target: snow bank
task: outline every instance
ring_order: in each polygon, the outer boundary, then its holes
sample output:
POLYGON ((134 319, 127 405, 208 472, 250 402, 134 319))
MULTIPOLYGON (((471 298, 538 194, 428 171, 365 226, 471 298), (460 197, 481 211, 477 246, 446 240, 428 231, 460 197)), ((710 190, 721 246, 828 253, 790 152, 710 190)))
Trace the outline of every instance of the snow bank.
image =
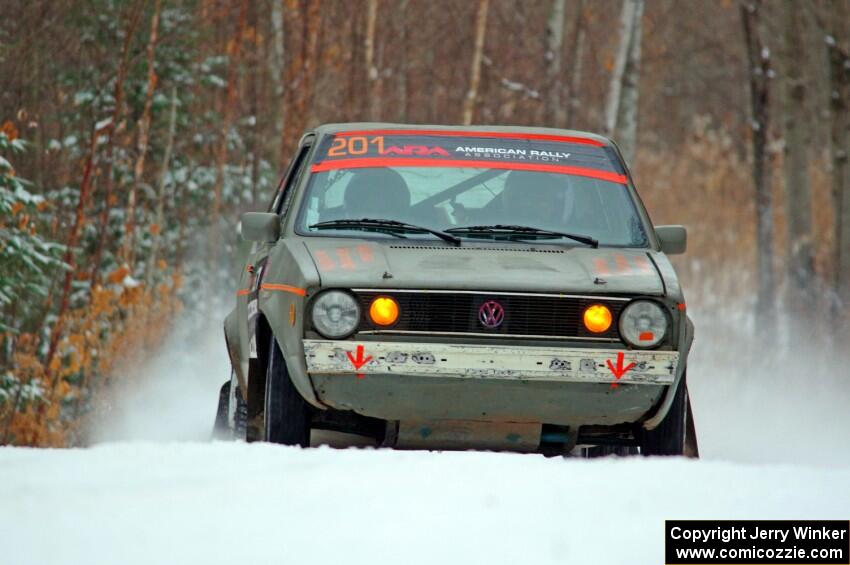
POLYGON ((669 518, 848 518, 850 470, 690 461, 682 459, 547 459, 537 455, 405 452, 321 448, 309 450, 257 444, 107 444, 87 450, 0 449, 0 542, 4 546, 2 562, 16 565, 74 563, 113 565, 275 563, 489 563, 603 563, 610 564, 663 563, 663 520, 669 518))

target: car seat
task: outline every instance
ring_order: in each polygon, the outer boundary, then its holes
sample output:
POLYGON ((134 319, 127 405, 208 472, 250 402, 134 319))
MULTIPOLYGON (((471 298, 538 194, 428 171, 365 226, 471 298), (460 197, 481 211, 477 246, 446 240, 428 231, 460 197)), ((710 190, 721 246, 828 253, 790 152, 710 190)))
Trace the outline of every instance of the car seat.
POLYGON ((406 221, 409 214, 411 195, 407 184, 403 178, 397 171, 387 168, 371 168, 357 171, 347 185, 344 196, 345 216, 350 219, 360 219, 364 218, 387 219, 406 221))

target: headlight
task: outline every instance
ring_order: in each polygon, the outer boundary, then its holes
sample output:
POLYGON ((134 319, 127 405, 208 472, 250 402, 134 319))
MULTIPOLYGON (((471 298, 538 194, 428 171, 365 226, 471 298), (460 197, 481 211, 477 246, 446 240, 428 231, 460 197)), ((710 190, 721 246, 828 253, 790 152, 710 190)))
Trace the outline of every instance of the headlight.
POLYGON ((661 306, 654 302, 645 300, 638 300, 629 304, 620 314, 619 327, 621 335, 628 344, 640 348, 651 348, 660 343, 666 334, 668 326, 668 318, 661 306))
POLYGON ((360 306, 354 297, 348 293, 336 290, 322 292, 314 301, 312 308, 312 319, 315 329, 326 338, 335 339, 345 337, 352 333, 356 328, 360 319, 360 306))

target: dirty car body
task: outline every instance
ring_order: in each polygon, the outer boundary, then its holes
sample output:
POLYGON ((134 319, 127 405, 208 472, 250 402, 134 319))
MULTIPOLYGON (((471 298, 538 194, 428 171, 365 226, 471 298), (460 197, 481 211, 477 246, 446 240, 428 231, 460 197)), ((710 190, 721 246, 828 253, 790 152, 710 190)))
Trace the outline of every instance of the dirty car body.
POLYGON ((339 124, 321 126, 305 136, 267 212, 243 215, 242 235, 252 242, 244 261, 236 308, 226 319, 225 330, 233 371, 226 402, 227 426, 238 429, 240 416, 249 438, 307 445, 311 429, 325 428, 362 434, 385 446, 440 449, 467 448, 567 452, 579 445, 641 446, 646 452, 679 453, 680 431, 653 432, 673 419, 684 419, 685 372, 693 331, 677 276, 666 254, 684 251, 684 228, 653 227, 619 151, 610 140, 590 133, 538 128, 339 124))

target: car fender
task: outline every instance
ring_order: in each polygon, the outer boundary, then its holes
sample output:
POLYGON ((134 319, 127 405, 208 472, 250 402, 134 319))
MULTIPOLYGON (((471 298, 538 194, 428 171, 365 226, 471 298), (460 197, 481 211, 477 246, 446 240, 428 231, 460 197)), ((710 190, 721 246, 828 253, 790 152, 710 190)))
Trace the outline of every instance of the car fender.
POLYGON ((643 422, 643 427, 648 430, 653 430, 664 420, 672 405, 676 392, 682 381, 686 370, 688 356, 694 337, 694 325, 692 321, 689 317, 685 316, 685 322, 683 330, 684 335, 680 342, 679 350, 680 354, 680 361, 676 368, 675 379, 673 385, 669 386, 655 414, 650 418, 643 422))
POLYGON ((304 323, 309 289, 319 288, 319 276, 311 257, 302 243, 294 239, 281 239, 270 252, 259 288, 258 308, 266 320, 283 354, 290 377, 295 387, 305 400, 315 407, 322 409, 326 408, 317 398, 308 375, 303 350, 304 323))

